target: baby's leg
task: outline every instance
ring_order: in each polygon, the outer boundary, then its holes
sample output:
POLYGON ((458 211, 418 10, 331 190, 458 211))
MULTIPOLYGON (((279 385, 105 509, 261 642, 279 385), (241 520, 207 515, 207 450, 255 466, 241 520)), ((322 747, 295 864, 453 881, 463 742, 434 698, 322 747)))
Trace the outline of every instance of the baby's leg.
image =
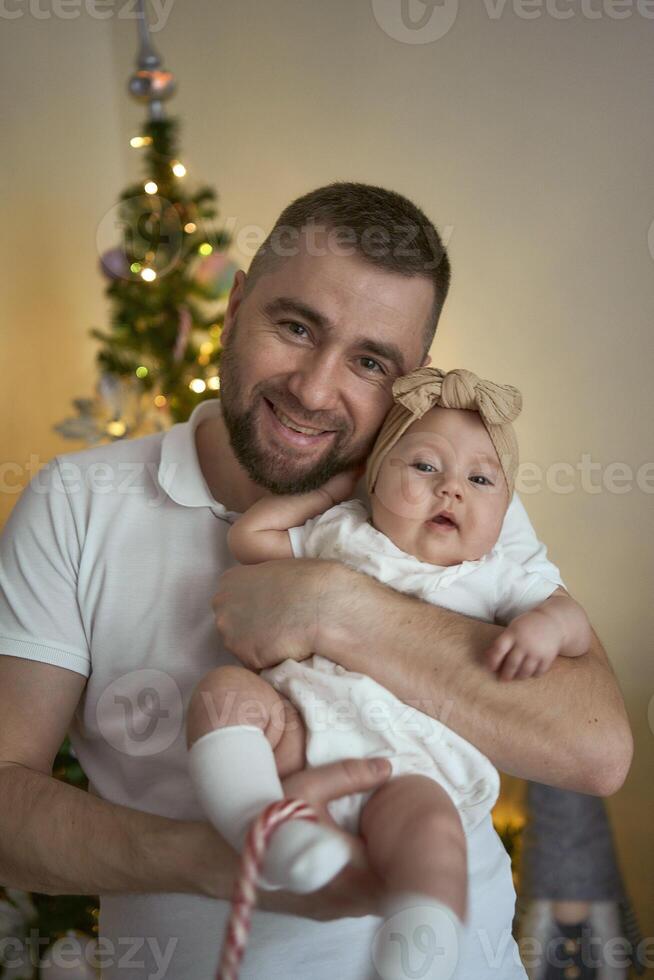
POLYGON ((279 694, 274 687, 254 672, 236 665, 226 665, 214 669, 207 673, 197 685, 192 695, 187 714, 187 744, 189 748, 203 735, 217 729, 235 726, 259 727, 266 736, 273 750, 279 776, 283 778, 305 767, 305 730, 301 715, 290 701, 279 694))
MULTIPOLYGON (((257 674, 238 666, 225 666, 213 670, 198 684, 192 696, 187 715, 187 734, 190 774, 205 813, 224 838, 240 852, 251 824, 266 806, 284 798, 280 778, 305 767, 305 732, 301 717, 293 705, 257 674)), ((344 867, 351 855, 347 838, 322 824, 294 819, 278 827, 271 836, 263 866, 263 878, 259 883, 266 888, 285 888, 298 892, 310 892, 322 887, 344 867)))
POLYGON ((420 975, 426 980, 449 977, 454 972, 462 926, 467 910, 467 851, 465 837, 458 813, 446 791, 427 776, 407 774, 393 778, 373 793, 362 809, 360 827, 371 866, 384 881, 386 894, 384 909, 386 924, 378 934, 374 950, 375 964, 384 980, 398 980, 414 974, 406 972, 406 965, 420 963, 425 970, 420 975))

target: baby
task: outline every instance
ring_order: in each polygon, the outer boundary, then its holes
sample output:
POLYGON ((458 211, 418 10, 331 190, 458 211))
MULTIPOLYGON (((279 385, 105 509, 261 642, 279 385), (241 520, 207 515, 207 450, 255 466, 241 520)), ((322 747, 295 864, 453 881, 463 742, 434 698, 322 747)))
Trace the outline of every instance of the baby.
MULTIPOLYGON (((386 885, 385 915, 395 917, 411 908, 420 912, 420 924, 433 927, 445 954, 428 977, 448 976, 448 948, 456 949, 467 911, 467 862, 465 837, 487 816, 497 799, 500 777, 491 763, 476 748, 434 718, 404 703, 371 679, 316 655, 300 662, 289 660, 257 674, 239 666, 216 667, 197 686, 189 707, 187 731, 191 777, 206 814, 226 840, 240 851, 251 823, 266 805, 283 797, 280 779, 299 769, 349 757, 386 756, 392 761, 393 775, 378 789, 333 800, 328 806, 333 825, 293 819, 273 832, 264 863, 260 886, 308 893, 327 884, 353 857, 348 842, 338 827, 364 838, 369 864, 386 885)), ((233 524, 228 539, 233 555, 243 564, 288 557, 338 559, 400 591, 470 616, 507 625, 486 655, 488 667, 506 678, 544 674, 557 656, 579 656, 588 650, 591 628, 581 607, 550 581, 527 571, 506 556, 496 543, 512 496, 519 455, 512 423, 522 408, 518 390, 479 379, 469 371, 420 368, 393 384, 394 406, 386 418, 367 464, 367 486, 372 514, 352 494, 355 477, 343 473, 309 494, 263 497, 233 524)), ((374 959, 382 977, 402 977, 396 928, 374 959)), ((405 928, 415 930, 415 916, 405 928)))

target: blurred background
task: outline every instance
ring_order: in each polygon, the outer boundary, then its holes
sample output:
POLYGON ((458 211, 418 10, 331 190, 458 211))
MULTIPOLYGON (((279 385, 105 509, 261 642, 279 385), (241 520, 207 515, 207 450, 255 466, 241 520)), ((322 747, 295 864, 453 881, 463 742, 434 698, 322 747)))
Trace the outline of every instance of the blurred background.
MULTIPOLYGON (((624 788, 607 802, 626 883, 646 936, 654 936, 654 780, 653 529, 654 179, 653 70, 654 4, 604 0, 564 3, 500 2, 417 4, 410 22, 392 0, 162 0, 150 8, 153 41, 179 85, 169 110, 180 122, 185 179, 212 184, 219 194, 220 221, 231 234, 230 257, 243 269, 287 202, 310 189, 337 179, 372 182, 403 192, 421 206, 443 232, 453 264, 453 285, 432 350, 433 363, 442 368, 465 367, 522 389, 525 405, 518 429, 524 466, 518 488, 535 527, 573 595, 584 605, 611 659, 627 703, 636 743, 634 764, 624 788)), ((59 3, 16 2, 0 11, 0 71, 2 212, 0 318, 0 528, 25 482, 52 456, 85 446, 52 430, 70 412, 72 399, 93 394, 98 377, 91 327, 108 328, 112 311, 98 257, 107 245, 98 231, 125 187, 138 178, 142 162, 129 140, 139 133, 145 110, 128 96, 127 81, 135 67, 137 25, 131 3, 59 3)), ((507 820, 520 811, 521 786, 507 785, 507 820)))

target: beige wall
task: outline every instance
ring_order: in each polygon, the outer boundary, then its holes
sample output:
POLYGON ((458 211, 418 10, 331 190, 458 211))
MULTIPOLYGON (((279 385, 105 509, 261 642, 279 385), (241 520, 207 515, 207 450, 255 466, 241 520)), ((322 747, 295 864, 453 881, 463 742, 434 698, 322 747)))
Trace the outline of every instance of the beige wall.
MULTIPOLYGON (((558 461, 574 465, 587 453, 606 477, 608 463, 622 461, 634 470, 651 458, 654 259, 648 248, 648 230, 654 218, 654 129, 651 124, 651 56, 654 22, 637 13, 617 21, 607 0, 589 4, 600 16, 591 20, 572 2, 573 17, 525 19, 516 3, 477 3, 460 10, 449 33, 430 44, 403 43, 385 33, 373 16, 372 0, 177 1, 157 41, 181 84, 174 104, 185 124, 185 160, 192 176, 213 181, 238 229, 253 223, 267 229, 287 200, 325 181, 354 178, 391 186, 412 196, 449 234, 455 281, 433 352, 439 367, 465 366, 523 389, 526 404, 519 428, 523 457, 546 470, 558 461)), ((39 20, 27 15, 2 25, 3 70, 11 81, 4 94, 3 202, 11 235, 3 261, 0 411, 1 457, 21 464, 32 452, 45 459, 70 447, 49 432, 72 396, 91 390, 93 349, 84 331, 106 317, 94 243, 96 226, 137 164, 126 142, 140 116, 124 92, 134 55, 133 20, 39 20)), ((625 788, 609 802, 625 873, 648 935, 654 935, 652 817, 652 733, 646 716, 654 689, 652 533, 652 496, 635 487, 626 493, 584 491, 579 473, 567 495, 544 488, 523 498, 571 590, 586 606, 619 675, 638 742, 635 763, 625 788)), ((0 493, 0 519, 7 515, 15 497, 0 493)))

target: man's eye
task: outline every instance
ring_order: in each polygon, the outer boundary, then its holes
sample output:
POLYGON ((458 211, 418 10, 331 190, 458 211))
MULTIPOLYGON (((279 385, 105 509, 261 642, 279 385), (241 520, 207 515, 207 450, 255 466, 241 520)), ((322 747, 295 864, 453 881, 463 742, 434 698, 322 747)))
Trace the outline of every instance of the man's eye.
POLYGON ((485 476, 481 475, 470 477, 470 481, 480 486, 493 486, 493 482, 485 476), (478 481, 484 481, 482 482, 477 482, 478 481))
POLYGON ((376 372, 385 373, 384 369, 378 362, 373 359, 369 357, 360 357, 360 362, 365 369, 372 372, 376 372))
POLYGON ((282 324, 288 328, 290 332, 296 336, 301 337, 308 335, 307 329, 301 324, 293 321, 289 321, 282 324))
POLYGON ((413 468, 415 468, 421 472, 428 473, 437 472, 436 468, 430 464, 423 462, 419 461, 412 464, 413 468))

